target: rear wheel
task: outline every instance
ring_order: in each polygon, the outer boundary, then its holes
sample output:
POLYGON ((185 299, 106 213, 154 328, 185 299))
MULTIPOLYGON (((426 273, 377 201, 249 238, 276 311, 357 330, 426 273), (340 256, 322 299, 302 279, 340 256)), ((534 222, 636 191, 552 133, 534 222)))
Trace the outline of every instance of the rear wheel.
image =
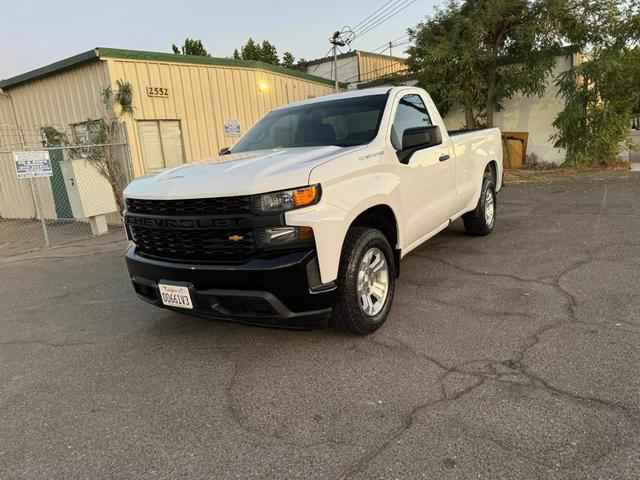
POLYGON ((482 236, 490 234, 494 230, 496 215, 496 197, 495 184, 491 175, 484 175, 480 197, 476 208, 472 211, 464 215, 463 219, 466 232, 471 235, 482 236))
POLYGON ((380 328, 387 318, 394 297, 396 276, 396 267, 392 248, 383 233, 375 229, 360 227, 354 227, 349 231, 343 247, 338 282, 338 293, 333 315, 333 323, 337 328, 361 335, 366 335, 380 328))

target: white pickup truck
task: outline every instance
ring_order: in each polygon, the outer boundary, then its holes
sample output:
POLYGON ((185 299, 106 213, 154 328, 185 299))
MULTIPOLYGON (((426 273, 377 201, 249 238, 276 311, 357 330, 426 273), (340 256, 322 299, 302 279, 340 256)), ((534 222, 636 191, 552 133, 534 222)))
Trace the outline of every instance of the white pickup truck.
POLYGON ((422 89, 410 87, 384 87, 316 98, 279 108, 266 115, 229 150, 224 148, 219 159, 185 165, 132 181, 125 191, 125 222, 130 243, 126 261, 135 290, 142 299, 162 307, 196 315, 244 322, 307 328, 329 323, 357 334, 370 334, 384 323, 392 305, 401 259, 461 216, 470 235, 488 235, 494 228, 496 216, 496 194, 502 186, 502 144, 499 129, 449 133, 430 96, 422 89))

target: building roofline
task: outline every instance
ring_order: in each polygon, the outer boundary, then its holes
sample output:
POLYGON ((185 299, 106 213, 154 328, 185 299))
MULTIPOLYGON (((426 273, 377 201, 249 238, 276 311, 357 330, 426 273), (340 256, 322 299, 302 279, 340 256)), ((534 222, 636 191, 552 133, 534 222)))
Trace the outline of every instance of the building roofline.
POLYGON ((62 71, 67 70, 81 64, 99 59, 97 49, 93 49, 50 64, 6 79, 0 80, 0 89, 6 90, 9 88, 35 79, 44 77, 62 71))
POLYGON ((212 65, 255 69, 268 71, 327 85, 334 85, 333 81, 300 71, 256 61, 247 61, 228 58, 222 58, 173 54, 169 53, 99 47, 82 53, 18 75, 7 79, 0 80, 0 89, 6 89, 70 69, 89 62, 107 58, 189 64, 196 65, 212 65))
MULTIPOLYGON (((406 63, 406 58, 388 55, 360 50, 354 50, 349 52, 340 54, 336 57, 339 59, 348 58, 354 56, 358 54, 383 58, 396 60, 402 63, 406 63)), ((301 65, 307 67, 331 61, 333 61, 333 56, 328 56, 308 61, 300 64, 301 65)))
POLYGON ((328 85, 335 84, 330 80, 304 72, 262 62, 256 61, 237 60, 232 58, 226 58, 184 55, 178 55, 170 53, 121 49, 105 48, 98 48, 99 58, 111 58, 137 60, 142 60, 203 65, 212 65, 223 66, 258 69, 300 78, 328 85))

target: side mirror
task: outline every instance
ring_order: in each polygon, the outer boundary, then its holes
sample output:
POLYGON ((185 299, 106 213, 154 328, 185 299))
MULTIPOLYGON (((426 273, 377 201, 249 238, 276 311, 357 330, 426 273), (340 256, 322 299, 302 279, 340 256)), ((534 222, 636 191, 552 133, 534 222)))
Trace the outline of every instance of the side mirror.
POLYGON ((404 131, 402 141, 402 151, 414 149, 426 148, 442 144, 442 137, 440 129, 438 126, 431 126, 427 127, 422 127, 407 129, 404 131))
POLYGON ((231 153, 230 148, 226 147, 223 148, 219 150, 219 154, 220 156, 227 155, 231 153))

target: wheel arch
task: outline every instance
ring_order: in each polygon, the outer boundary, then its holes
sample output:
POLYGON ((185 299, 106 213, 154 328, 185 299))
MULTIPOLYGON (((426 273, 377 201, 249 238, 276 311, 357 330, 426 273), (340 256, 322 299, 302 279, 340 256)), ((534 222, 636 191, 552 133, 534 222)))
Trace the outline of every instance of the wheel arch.
POLYGON ((386 237, 394 252, 394 258, 397 276, 399 277, 401 252, 400 245, 400 231, 397 217, 392 207, 387 204, 377 204, 367 208, 356 216, 347 228, 347 232, 354 227, 361 227, 374 228, 380 230, 386 237))
POLYGON ((484 171, 486 173, 488 170, 490 174, 494 184, 497 189, 498 185, 498 165, 496 160, 490 160, 487 164, 484 171))

